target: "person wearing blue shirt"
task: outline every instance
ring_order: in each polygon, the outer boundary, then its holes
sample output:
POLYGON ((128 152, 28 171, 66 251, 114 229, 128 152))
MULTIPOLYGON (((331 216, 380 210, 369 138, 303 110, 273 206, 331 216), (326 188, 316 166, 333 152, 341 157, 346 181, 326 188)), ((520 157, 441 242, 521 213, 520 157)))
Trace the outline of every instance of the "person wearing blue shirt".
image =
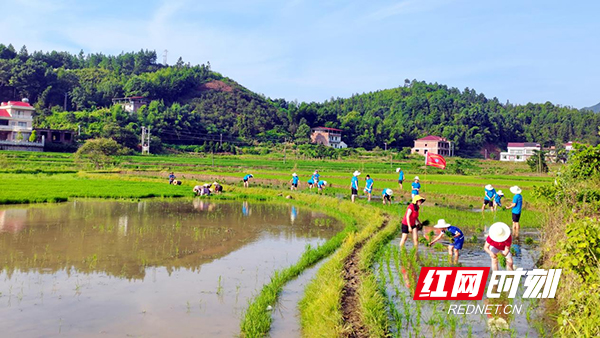
POLYGON ((292 174, 292 179, 290 180, 291 184, 291 190, 297 190, 298 186, 299 178, 297 174, 295 173, 292 174))
POLYGON ((173 184, 173 183, 176 178, 176 177, 173 172, 171 172, 168 177, 169 181, 169 184, 173 184))
POLYGON ((315 182, 312 177, 307 181, 309 188, 309 190, 312 190, 313 186, 314 188, 315 182))
POLYGON ((496 194, 494 201, 493 211, 496 212, 498 206, 502 207, 502 201, 501 201, 504 196, 504 194, 500 189, 496 194))
POLYGON ((493 209, 494 205, 494 201, 496 196, 496 192, 492 185, 489 184, 485 186, 485 190, 484 201, 481 209, 483 213, 485 209, 485 207, 489 205, 490 209, 493 209))
POLYGON ((429 243, 429 247, 441 239, 445 235, 451 238, 452 242, 448 247, 449 260, 454 262, 454 264, 458 264, 459 252, 462 248, 464 243, 464 235, 462 231, 457 227, 446 223, 444 219, 440 219, 434 228, 438 229, 442 229, 436 238, 429 243))
POLYGON ((254 177, 253 176, 252 174, 248 174, 243 177, 244 187, 249 187, 249 179, 254 177))
POLYGON ((320 176, 317 169, 316 171, 315 169, 315 171, 312 176, 313 183, 314 181, 315 183, 316 185, 319 182, 320 176))
POLYGON ((419 195, 421 186, 419 182, 420 182, 420 180, 418 176, 415 176, 414 181, 411 185, 412 187, 412 189, 411 194, 413 199, 415 195, 416 196, 419 195))
POLYGON ((509 189, 515 196, 513 197, 512 204, 506 207, 506 209, 512 209, 512 232, 516 240, 519 236, 520 223, 519 223, 521 215, 523 202, 522 191, 518 186, 514 186, 509 189))
POLYGON ((351 198, 352 202, 355 202, 355 199, 358 194, 358 190, 359 184, 358 177, 360 174, 360 172, 356 171, 355 171, 351 180, 351 198))
POLYGON ((325 181, 318 181, 317 185, 319 193, 320 192, 322 192, 322 191, 327 184, 327 182, 325 181))
POLYGON ((367 194, 369 203, 371 200, 372 193, 374 182, 374 181, 368 174, 365 179, 366 179, 366 183, 364 191, 367 194))
POLYGON ((400 190, 404 190, 403 189, 404 173, 401 168, 397 168, 396 171, 397 172, 399 173, 398 183, 400 188, 400 190))

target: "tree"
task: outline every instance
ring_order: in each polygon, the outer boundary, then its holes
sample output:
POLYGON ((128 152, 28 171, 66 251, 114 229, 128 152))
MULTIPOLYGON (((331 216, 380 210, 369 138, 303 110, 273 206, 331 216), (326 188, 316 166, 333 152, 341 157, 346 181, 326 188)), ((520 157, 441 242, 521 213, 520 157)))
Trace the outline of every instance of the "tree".
POLYGON ((310 139, 311 129, 307 124, 303 123, 298 128, 294 136, 295 136, 295 143, 302 144, 309 143, 310 139))
POLYGON ((91 139, 86 141, 77 151, 75 155, 76 162, 87 162, 92 165, 97 169, 104 168, 118 163, 118 156, 125 155, 130 151, 130 149, 123 147, 114 140, 105 138, 100 138, 96 139, 91 139))
POLYGON ((18 142, 22 142, 24 138, 22 133, 20 132, 22 131, 18 131, 16 138, 16 139, 18 142))
POLYGON ((37 134, 36 130, 33 130, 29 137, 29 142, 35 142, 37 139, 37 134))
POLYGON ((545 152, 543 151, 534 151, 534 152, 533 156, 532 156, 527 159, 527 163, 531 170, 531 171, 541 173, 546 173, 548 172, 548 168, 545 157, 545 152))

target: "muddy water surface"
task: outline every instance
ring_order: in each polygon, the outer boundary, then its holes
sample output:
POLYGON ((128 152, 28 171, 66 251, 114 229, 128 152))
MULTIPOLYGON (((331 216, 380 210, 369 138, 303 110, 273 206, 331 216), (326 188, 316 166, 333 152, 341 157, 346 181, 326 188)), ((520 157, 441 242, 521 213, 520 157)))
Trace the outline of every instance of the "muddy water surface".
POLYGON ((317 245, 341 229, 338 222, 323 215, 294 207, 242 202, 214 203, 201 200, 188 201, 101 202, 93 201, 77 201, 54 206, 0 207, 0 325, 4 337, 70 336, 140 337, 231 337, 238 334, 240 316, 248 301, 268 280, 274 270, 295 263, 308 244, 317 245))

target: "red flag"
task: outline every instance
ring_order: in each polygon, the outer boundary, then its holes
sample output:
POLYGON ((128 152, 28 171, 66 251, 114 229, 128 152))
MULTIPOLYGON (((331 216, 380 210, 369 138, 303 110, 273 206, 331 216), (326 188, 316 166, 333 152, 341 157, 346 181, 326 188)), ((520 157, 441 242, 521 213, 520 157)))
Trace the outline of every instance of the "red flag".
POLYGON ((432 166, 437 168, 444 169, 446 168, 446 163, 445 159, 441 155, 435 154, 430 154, 429 151, 426 155, 426 166, 432 166))

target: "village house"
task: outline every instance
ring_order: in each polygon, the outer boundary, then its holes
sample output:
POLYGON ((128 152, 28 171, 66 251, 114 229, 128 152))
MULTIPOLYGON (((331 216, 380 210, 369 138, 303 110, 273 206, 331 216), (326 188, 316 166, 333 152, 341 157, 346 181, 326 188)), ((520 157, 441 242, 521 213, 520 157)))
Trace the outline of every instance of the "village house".
POLYGON ((417 154, 426 155, 427 153, 438 154, 444 156, 454 156, 454 144, 446 139, 438 136, 429 135, 425 137, 418 139, 414 141, 414 146, 411 150, 411 154, 417 154))
POLYGON ((40 142, 29 142, 29 138, 33 130, 32 126, 34 109, 29 102, 26 98, 21 101, 0 102, 0 150, 15 150, 38 151, 43 151, 44 141, 40 142))
POLYGON ((342 130, 333 128, 321 127, 312 128, 311 142, 315 144, 320 144, 338 149, 347 148, 347 145, 341 140, 342 130))
POLYGON ((500 152, 500 161, 525 162, 529 158, 534 155, 534 151, 540 151, 542 146, 538 143, 526 142, 509 142, 507 146, 507 152, 500 152))
POLYGON ((124 111, 131 113, 137 112, 143 105, 147 105, 150 101, 146 98, 141 96, 131 96, 133 97, 115 98, 112 99, 113 105, 118 104, 122 106, 124 111))

